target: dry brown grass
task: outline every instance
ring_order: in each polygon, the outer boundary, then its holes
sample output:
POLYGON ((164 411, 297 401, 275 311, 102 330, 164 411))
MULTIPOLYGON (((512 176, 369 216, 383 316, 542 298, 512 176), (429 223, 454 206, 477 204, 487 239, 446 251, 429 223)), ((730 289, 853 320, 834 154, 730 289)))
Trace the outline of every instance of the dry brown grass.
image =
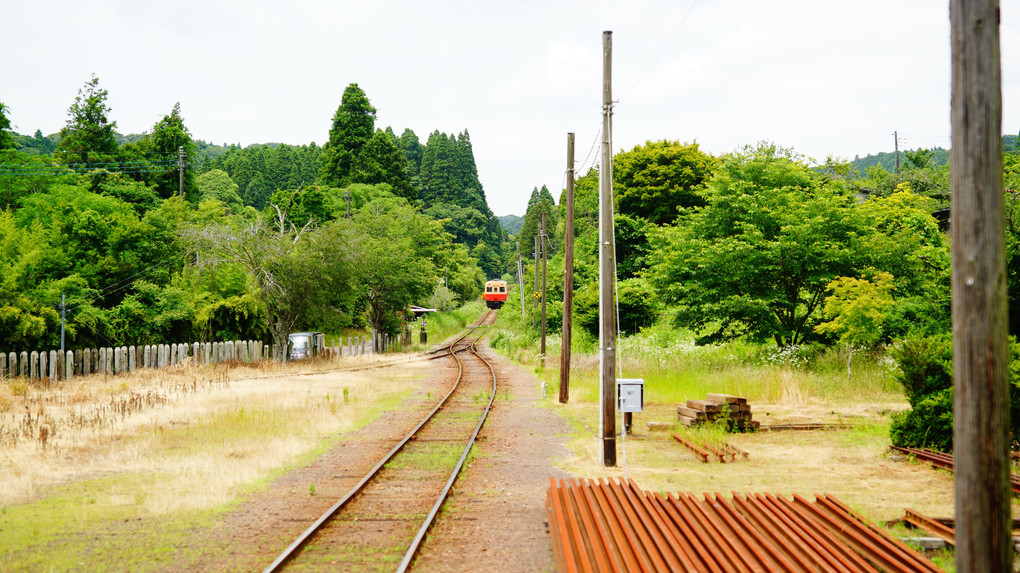
POLYGON ((27 502, 43 496, 50 487, 78 480, 106 476, 127 476, 122 486, 113 485, 103 493, 105 503, 143 505, 147 512, 158 515, 178 510, 211 507, 233 500, 239 486, 252 483, 322 445, 323 439, 354 428, 374 408, 387 399, 408 393, 427 372, 421 363, 383 370, 316 372, 341 365, 368 364, 379 360, 370 356, 333 362, 311 362, 283 365, 221 365, 213 368, 185 366, 163 370, 146 370, 132 376, 80 378, 49 387, 34 385, 21 392, 10 383, 0 384, 0 413, 0 506, 27 502))

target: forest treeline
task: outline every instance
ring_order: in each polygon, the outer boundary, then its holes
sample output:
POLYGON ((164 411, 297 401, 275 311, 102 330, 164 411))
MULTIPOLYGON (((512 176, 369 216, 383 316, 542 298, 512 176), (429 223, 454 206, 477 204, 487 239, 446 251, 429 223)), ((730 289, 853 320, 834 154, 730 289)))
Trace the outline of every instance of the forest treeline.
POLYGON ((10 131, 9 110, 0 102, 0 345, 11 350, 59 346, 61 299, 66 300, 66 339, 70 347, 272 337, 279 342, 290 330, 308 328, 336 333, 346 328, 397 329, 398 312, 413 304, 445 306, 477 297, 486 278, 502 276, 513 254, 508 237, 488 206, 478 174, 469 134, 430 133, 424 143, 408 128, 400 134, 376 126, 376 110, 358 84, 348 86, 331 121, 328 140, 322 145, 215 146, 193 138, 177 104, 144 135, 120 136, 98 78, 93 75, 70 104, 66 125, 58 134, 25 136, 10 131))
MULTIPOLYGON (((533 189, 524 218, 505 221, 520 228, 511 236, 487 207, 468 134, 430 133, 424 143, 411 131, 376 127, 376 109, 356 83, 345 89, 324 145, 213 146, 191 138, 178 105, 142 136, 118 136, 97 77, 84 85, 69 109, 67 125, 54 137, 14 135, 0 102, 0 342, 11 349, 57 345, 61 295, 67 297, 67 334, 73 346, 248 338, 269 334, 278 342, 292 329, 396 328, 398 312, 413 303, 445 307, 477 296, 486 277, 516 278, 516 243, 525 262, 524 287, 504 310, 515 314, 520 295, 533 302, 535 244, 545 243, 552 258, 548 265, 549 329, 558 330, 563 294, 564 202, 544 185, 533 189), (181 148, 187 161, 177 168, 181 148)), ((655 324, 690 331, 701 345, 738 339, 772 345, 790 353, 842 346, 852 353, 887 349, 899 362, 898 376, 912 406, 894 422, 894 442, 951 448, 952 381, 947 342, 950 325, 949 166, 945 149, 917 149, 904 152, 898 173, 881 162, 815 161, 771 142, 760 142, 714 157, 693 144, 659 139, 613 155, 613 176, 620 327, 624 335, 655 324)), ((575 205, 574 314, 578 332, 598 333, 598 175, 594 168, 577 179, 575 205)), ((1011 335, 1020 331, 1020 215, 1017 211, 1020 163, 1012 136, 1003 145, 1008 293, 1011 335)), ((1014 392, 1014 422, 1020 423, 1020 393, 1014 392)))

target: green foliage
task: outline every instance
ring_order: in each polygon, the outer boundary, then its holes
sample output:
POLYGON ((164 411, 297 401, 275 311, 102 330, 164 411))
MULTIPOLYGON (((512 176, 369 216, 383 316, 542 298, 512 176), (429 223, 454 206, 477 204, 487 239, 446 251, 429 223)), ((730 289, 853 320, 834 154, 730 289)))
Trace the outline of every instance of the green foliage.
MULTIPOLYGON (((911 335, 894 345, 890 353, 899 366, 895 377, 902 386, 911 408, 894 416, 890 432, 893 444, 904 447, 927 447, 943 451, 953 451, 953 345, 952 336, 948 331, 934 336, 911 335)), ((1014 338, 1010 340, 1010 428, 1013 441, 1020 435, 1020 350, 1020 346, 1014 338)))
POLYGON ((855 276, 862 256, 860 236, 866 232, 864 223, 854 210, 851 196, 839 185, 813 169, 792 153, 768 143, 723 157, 717 174, 707 185, 704 208, 683 211, 679 226, 662 228, 651 233, 648 278, 665 302, 679 305, 677 323, 702 332, 701 342, 731 339, 746 335, 756 340, 773 339, 779 347, 803 343, 819 319, 818 312, 826 287, 836 276, 855 276))
POLYGON ((372 137, 360 150, 355 157, 346 180, 351 183, 377 184, 384 183, 391 185, 394 195, 413 201, 417 199, 417 191, 412 185, 407 166, 407 160, 392 138, 383 131, 377 131, 372 137))
POLYGON ((60 130, 61 139, 56 151, 64 163, 71 163, 97 164, 114 160, 118 147, 114 134, 116 123, 108 119, 110 109, 107 104, 108 91, 99 87, 99 78, 94 76, 79 90, 78 95, 68 111, 68 117, 65 127, 60 130))
POLYGON ((443 241, 437 223, 417 213, 401 199, 373 200, 357 211, 350 220, 336 220, 324 229, 327 243, 348 253, 352 267, 358 270, 354 287, 358 297, 366 303, 369 324, 378 331, 399 332, 396 313, 411 304, 424 302, 434 293, 437 282, 436 270, 431 255, 443 241))
POLYGON ((524 218, 516 215, 511 214, 498 217, 501 225, 506 232, 511 235, 518 235, 524 223, 524 218))
POLYGON ((13 148, 16 146, 12 133, 10 130, 11 124, 7 115, 9 108, 2 102, 0 102, 0 151, 13 148))
POLYGON ((296 147, 285 145, 253 145, 242 149, 233 145, 218 155, 207 145, 203 152, 208 160, 202 161, 201 172, 206 172, 216 169, 224 170, 237 185, 244 204, 260 210, 268 206, 271 195, 277 190, 295 189, 318 180, 318 160, 322 150, 314 144, 296 147))
POLYGON ((220 169, 213 169, 197 177, 196 182, 199 192, 201 201, 215 200, 221 202, 229 208, 232 213, 239 213, 244 208, 239 192, 239 187, 229 176, 226 172, 220 169))
MULTIPOLYGON (((518 237, 523 252, 530 252, 534 250, 535 238, 542 230, 542 215, 546 214, 546 228, 547 236, 551 235, 552 230, 556 228, 558 217, 558 212, 553 198, 547 187, 543 185, 541 189, 535 187, 530 196, 523 224, 518 237)), ((546 245, 552 253, 551 245, 546 245)))
POLYGON ((375 130, 376 108, 372 106, 366 94, 356 83, 352 83, 345 90, 342 96, 340 105, 335 113, 329 135, 329 140, 322 148, 320 178, 322 183, 333 186, 339 186, 347 182, 357 157, 361 150, 373 136, 375 130))
POLYGON ((614 193, 619 213, 642 218, 658 225, 672 223, 679 215, 679 209, 699 206, 704 203, 698 194, 713 171, 714 161, 713 157, 700 151, 697 143, 688 144, 666 141, 657 141, 634 147, 631 151, 615 154, 613 162, 614 193))
MULTIPOLYGON (((154 125, 149 139, 149 159, 153 161, 165 160, 177 157, 181 147, 187 160, 185 164, 183 176, 183 191, 186 198, 196 200, 197 191, 195 170, 191 159, 195 154, 195 145, 190 133, 184 124, 180 112, 180 104, 176 103, 170 113, 154 125)), ((145 179, 157 192, 161 197, 166 198, 179 194, 181 190, 179 174, 177 168, 152 174, 145 179)))
POLYGON ((892 296, 893 278, 890 273, 882 272, 875 275, 872 280, 849 277, 837 277, 826 287, 832 294, 825 299, 823 312, 828 321, 819 323, 815 328, 816 332, 832 334, 838 337, 839 342, 853 346, 858 345, 871 347, 881 339, 882 329, 888 310, 895 304, 892 296))

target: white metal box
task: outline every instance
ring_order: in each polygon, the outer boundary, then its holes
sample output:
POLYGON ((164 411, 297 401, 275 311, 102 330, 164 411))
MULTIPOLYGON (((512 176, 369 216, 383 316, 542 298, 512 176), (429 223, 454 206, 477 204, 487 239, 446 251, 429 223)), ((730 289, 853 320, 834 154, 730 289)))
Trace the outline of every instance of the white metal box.
POLYGON ((618 410, 624 413, 641 412, 643 408, 643 393, 644 379, 617 379, 618 399, 618 410))

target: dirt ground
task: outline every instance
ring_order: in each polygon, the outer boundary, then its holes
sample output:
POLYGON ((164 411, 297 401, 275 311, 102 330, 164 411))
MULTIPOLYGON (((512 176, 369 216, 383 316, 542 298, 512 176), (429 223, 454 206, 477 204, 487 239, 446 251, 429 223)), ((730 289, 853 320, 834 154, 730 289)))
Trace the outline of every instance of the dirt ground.
MULTIPOLYGON (((544 494, 551 476, 566 477, 556 464, 572 456, 566 446, 568 425, 550 410, 539 405, 542 384, 524 369, 499 358, 485 347, 486 358, 495 358, 500 390, 475 448, 474 457, 455 485, 444 509, 419 553, 413 569, 427 571, 552 571, 555 567, 547 529, 544 494)), ((348 491, 425 413, 448 381, 442 365, 411 399, 347 438, 312 464, 289 472, 205 531, 194 534, 179 554, 192 557, 176 561, 171 570, 190 571, 261 570, 313 521, 348 491), (309 484, 316 484, 316 495, 309 496, 309 484)))

